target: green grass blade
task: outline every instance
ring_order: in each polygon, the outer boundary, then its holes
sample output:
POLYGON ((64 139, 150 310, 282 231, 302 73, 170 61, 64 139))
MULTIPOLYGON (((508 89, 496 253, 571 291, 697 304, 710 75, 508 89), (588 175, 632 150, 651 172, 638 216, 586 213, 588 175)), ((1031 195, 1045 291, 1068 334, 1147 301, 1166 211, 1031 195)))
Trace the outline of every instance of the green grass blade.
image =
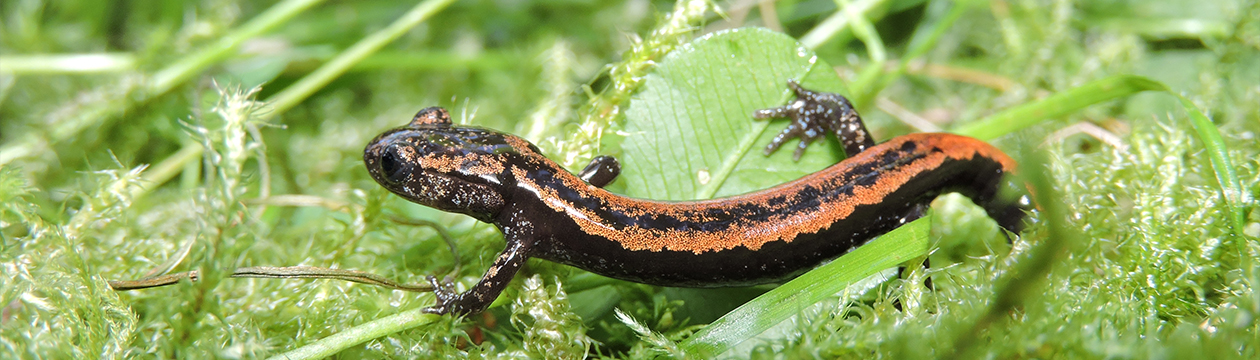
POLYGON ((1088 106, 1146 91, 1167 91, 1167 87, 1161 83, 1144 77, 1132 75, 1116 75, 1093 81, 1077 87, 1056 93, 1048 97, 1006 110, 958 128, 953 132, 985 140, 989 140, 1033 125, 1042 121, 1067 115, 1088 106))
POLYGON ((954 132, 984 140, 989 140, 1033 125, 1045 120, 1067 115, 1088 106, 1146 91, 1162 91, 1177 97, 1201 140, 1205 146, 1222 194, 1230 211, 1230 225, 1234 234, 1241 234, 1244 225, 1245 212, 1252 200, 1239 181, 1237 171, 1229 157, 1224 141, 1214 123, 1189 100, 1173 91, 1166 84, 1141 76, 1122 74, 1096 80, 1075 88, 1060 92, 1048 97, 1006 110, 956 129, 954 132))
POLYGON ((183 57, 155 74, 149 88, 151 95, 156 95, 167 92, 175 86, 182 83, 211 65, 218 62, 231 55, 244 42, 270 30, 290 20, 298 14, 324 0, 290 0, 275 5, 236 29, 226 34, 216 42, 188 56, 183 57))
POLYGON ((883 0, 863 0, 847 5, 844 10, 837 11, 803 36, 799 40, 806 48, 815 49, 830 40, 837 34, 849 27, 850 16, 846 13, 856 13, 865 16, 867 13, 883 3, 883 0))
POLYGON ((315 342, 269 358, 273 360, 310 359, 319 359, 326 358, 348 348, 379 337, 434 322, 441 316, 425 313, 420 309, 413 309, 365 323, 324 338, 315 342))
POLYGON ((931 219, 926 216, 875 239, 853 251, 827 264, 815 269, 764 294, 734 310, 700 330, 679 345, 690 355, 696 358, 712 358, 742 342, 759 334, 798 313, 803 309, 839 292, 846 287, 881 271, 927 253, 929 247, 928 234, 931 219))
MULTIPOLYGON (((909 47, 905 54, 899 59, 897 68, 887 73, 877 82, 873 84, 866 90, 868 99, 875 99, 877 95, 895 81, 903 77, 912 62, 922 57, 937 44, 946 33, 972 7, 967 3, 958 3, 939 1, 934 1, 928 5, 929 10, 924 21, 912 36, 909 47), (932 13, 931 9, 938 6, 948 7, 948 11, 939 11, 943 14, 932 13)), ((866 109, 859 105, 858 109, 866 109)))
POLYGON ((272 115, 282 113, 296 105, 369 56, 375 53, 387 44, 392 42, 413 28, 453 3, 453 0, 429 0, 419 4, 387 27, 368 36, 358 42, 329 62, 289 87, 271 97, 268 101, 273 107, 272 115))
MULTIPOLYGON (((1248 192, 1243 188, 1236 169, 1230 158, 1223 139, 1215 124, 1187 98, 1179 94, 1169 92, 1177 97, 1190 118, 1191 124, 1196 131, 1199 139, 1203 142, 1215 173, 1222 194, 1230 211, 1231 225, 1236 236, 1241 234, 1245 224, 1245 212, 1253 200, 1248 192)), ((1240 254, 1246 254, 1240 247, 1240 254)))
POLYGON ((135 55, 128 53, 87 53, 81 54, 6 55, 0 57, 0 73, 20 75, 31 74, 83 74, 121 72, 134 70, 136 63, 135 55))
POLYGON ((858 13, 850 10, 842 10, 839 12, 848 14, 851 28, 855 37, 864 44, 870 58, 868 63, 858 72, 858 76, 849 84, 849 88, 859 90, 849 95, 854 107, 860 109, 865 108, 876 95, 880 89, 872 89, 872 85, 883 75, 883 65, 886 60, 885 45, 872 23, 858 13))

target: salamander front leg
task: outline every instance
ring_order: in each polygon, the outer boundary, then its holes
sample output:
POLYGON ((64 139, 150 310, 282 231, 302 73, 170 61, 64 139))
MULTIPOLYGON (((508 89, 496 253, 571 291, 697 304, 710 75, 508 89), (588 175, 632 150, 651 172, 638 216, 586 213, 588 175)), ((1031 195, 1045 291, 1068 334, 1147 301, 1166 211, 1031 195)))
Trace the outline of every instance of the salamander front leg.
POLYGON ((520 241, 509 236, 507 240, 508 246, 498 257, 483 277, 472 289, 460 294, 452 293, 450 284, 443 284, 433 277, 429 277, 429 281, 433 284, 438 302, 435 306, 423 310, 428 313, 466 315, 481 312, 488 308, 493 302, 507 287, 514 276, 521 268, 525 262, 532 241, 520 241))
POLYGON ((621 170, 619 162, 614 157, 605 155, 601 155, 593 158, 589 164, 578 175, 581 179, 597 187, 602 188, 613 181, 619 174, 621 170))
POLYGON ((776 136, 774 140, 765 148, 764 154, 769 155, 778 149, 787 141, 793 138, 801 138, 794 155, 794 160, 798 160, 810 143, 825 136, 827 132, 833 132, 845 147, 846 156, 851 157, 875 144, 859 115, 848 100, 839 94, 813 91, 802 87, 793 80, 788 80, 788 85, 796 95, 795 99, 787 105, 754 111, 753 117, 757 119, 788 118, 792 120, 791 124, 776 136))

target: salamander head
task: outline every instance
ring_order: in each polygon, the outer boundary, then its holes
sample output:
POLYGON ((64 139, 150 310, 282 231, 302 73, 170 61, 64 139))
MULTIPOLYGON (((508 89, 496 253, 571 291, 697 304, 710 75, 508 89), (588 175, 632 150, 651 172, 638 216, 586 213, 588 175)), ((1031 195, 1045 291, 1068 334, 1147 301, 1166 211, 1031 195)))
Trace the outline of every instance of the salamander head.
POLYGON ((373 179, 389 190, 411 201, 441 210, 466 214, 487 222, 503 208, 505 201, 502 189, 510 166, 507 162, 511 155, 521 152, 520 146, 533 147, 523 140, 490 130, 452 125, 448 111, 438 106, 420 110, 408 125, 388 131, 378 136, 367 145, 364 152, 364 162, 373 179))

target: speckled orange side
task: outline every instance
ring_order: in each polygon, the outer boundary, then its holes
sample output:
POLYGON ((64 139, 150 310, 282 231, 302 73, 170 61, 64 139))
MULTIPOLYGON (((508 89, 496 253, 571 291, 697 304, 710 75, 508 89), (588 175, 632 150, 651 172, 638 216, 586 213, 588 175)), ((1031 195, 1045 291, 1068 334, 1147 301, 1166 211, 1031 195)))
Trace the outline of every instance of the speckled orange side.
MULTIPOLYGON (((763 191, 720 199, 679 202, 665 202, 630 198, 614 194, 586 183, 566 171, 554 175, 568 188, 581 189, 584 196, 597 197, 610 206, 606 211, 618 212, 633 216, 648 214, 671 217, 687 222, 703 223, 714 220, 703 215, 713 208, 728 208, 749 204, 765 207, 768 212, 778 214, 767 221, 750 221, 738 219, 724 231, 701 231, 646 228, 632 225, 619 229, 607 223, 594 211, 561 198, 554 190, 533 182, 522 168, 511 169, 519 185, 537 193, 552 210, 564 213, 575 221, 583 232, 612 240, 629 250, 709 252, 742 247, 755 250, 772 241, 792 242, 799 234, 819 232, 848 217, 857 206, 878 203, 918 174, 933 171, 947 159, 969 160, 977 156, 992 159, 1002 164, 1005 171, 1014 170, 1015 162, 999 150, 984 142, 964 136, 936 133, 924 133, 902 136, 871 148, 815 174, 763 191), (776 197, 800 195, 805 187, 832 189, 853 184, 853 196, 823 201, 819 207, 805 210, 779 211, 768 200, 776 197), (853 169, 879 162, 890 152, 900 152, 906 141, 917 144, 913 153, 896 154, 897 159, 912 159, 884 164, 865 173, 854 173, 853 169), (875 182, 865 186, 854 184, 856 177, 876 174, 875 182)), ((531 161, 551 162, 538 154, 531 161)))

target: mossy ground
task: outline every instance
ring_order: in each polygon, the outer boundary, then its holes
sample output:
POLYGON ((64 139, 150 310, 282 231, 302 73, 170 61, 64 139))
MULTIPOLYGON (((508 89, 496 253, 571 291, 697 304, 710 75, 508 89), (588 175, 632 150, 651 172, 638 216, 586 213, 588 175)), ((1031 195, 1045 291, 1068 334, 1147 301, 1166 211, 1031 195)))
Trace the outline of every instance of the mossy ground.
MULTIPOLYGON (((400 125, 421 107, 440 105, 452 109, 458 120, 537 137, 544 150, 574 166, 598 151, 600 128, 614 126, 641 76, 671 47, 716 29, 750 25, 776 27, 799 39, 826 28, 837 7, 830 1, 778 1, 773 22, 755 2, 721 3, 723 17, 694 2, 462 2, 451 5, 296 105, 278 113, 264 103, 349 46, 391 23, 414 4, 389 1, 331 2, 299 13, 176 85, 153 92, 152 75, 206 47, 273 5, 273 1, 45 1, 0 2, 0 146, 5 152, 0 182, 0 358, 191 357, 262 357, 287 351, 374 319, 430 304, 432 297, 332 281, 228 279, 222 276, 234 267, 304 265, 364 270, 411 282, 449 273, 467 285, 476 279, 503 245, 493 227, 407 203, 376 186, 361 166, 361 147, 381 130, 400 125), (176 271, 201 269, 201 281, 142 291, 113 292, 105 281, 139 278, 172 262, 176 271), (87 74, 45 55, 103 52, 122 65, 87 74), (438 221, 460 243, 458 263, 434 229, 399 224, 392 217, 438 221)), ((951 349, 1004 290, 1003 279, 1054 233, 1040 219, 1010 245, 977 208, 950 196, 934 205, 932 290, 894 279, 813 307, 728 354, 761 358, 934 358, 962 350, 966 356, 1062 358, 1260 358, 1259 217, 1253 202, 1260 190, 1260 6, 1253 1, 1126 1, 1006 0, 974 2, 882 0, 867 14, 873 33, 840 29, 812 47, 848 81, 868 83, 862 69, 891 69, 913 47, 914 29, 926 28, 956 6, 968 6, 910 69, 881 86, 853 89, 867 106, 860 108, 880 138, 913 131, 906 119, 952 127, 1107 76, 1128 73, 1154 78, 1187 97, 1214 120, 1242 183, 1244 225, 1236 229, 1203 143, 1174 96, 1144 93, 1098 104, 998 139, 994 143, 1020 157, 1032 149, 1048 149, 1050 175, 1066 213, 1064 251, 1013 308, 961 349, 951 349), (882 55, 889 66, 869 66, 882 55)), ((670 353, 674 341, 765 288, 715 292, 668 289, 625 283, 573 290, 569 285, 592 282, 578 271, 539 261, 519 277, 509 304, 463 322, 448 318, 368 341, 339 353, 344 357, 577 357, 586 354, 639 359, 670 353), (647 329, 617 320, 616 307, 647 329)))

